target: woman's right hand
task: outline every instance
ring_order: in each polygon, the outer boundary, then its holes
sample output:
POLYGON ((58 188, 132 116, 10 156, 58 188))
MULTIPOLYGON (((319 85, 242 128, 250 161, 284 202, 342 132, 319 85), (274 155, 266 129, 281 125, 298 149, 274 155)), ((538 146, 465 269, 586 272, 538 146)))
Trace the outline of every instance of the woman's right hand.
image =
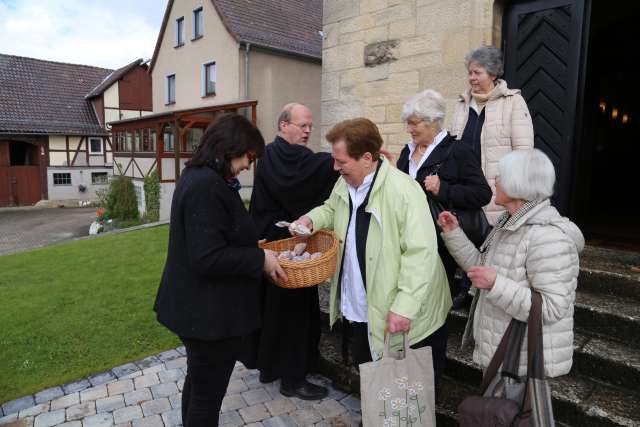
POLYGON ((288 280, 287 276, 285 272, 280 265, 275 252, 268 249, 264 249, 265 256, 264 267, 265 272, 274 282, 276 278, 286 282, 288 280))
POLYGON ((439 226, 440 226, 444 233, 449 232, 459 227, 459 223, 455 215, 448 211, 443 211, 439 216, 437 221, 439 226))
POLYGON ((302 216, 296 220, 292 222, 289 228, 289 232, 294 236, 301 235, 301 234, 296 232, 296 228, 293 224, 298 224, 303 226, 306 227, 311 233, 313 230, 313 222, 310 217, 304 216, 302 216))

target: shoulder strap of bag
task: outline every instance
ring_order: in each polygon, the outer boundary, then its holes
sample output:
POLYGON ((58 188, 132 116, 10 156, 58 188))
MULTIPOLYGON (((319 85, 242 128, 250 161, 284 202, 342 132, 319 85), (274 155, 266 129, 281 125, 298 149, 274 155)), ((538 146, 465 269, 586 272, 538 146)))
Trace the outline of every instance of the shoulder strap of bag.
POLYGON ((480 390, 480 395, 484 395, 491 382, 498 372, 499 367, 501 366, 505 358, 508 347, 509 337, 514 329, 515 329, 517 320, 512 319, 499 344, 484 374, 480 390))
POLYGON ((527 366, 527 384, 524 397, 522 412, 524 414, 532 412, 532 387, 529 386, 529 382, 534 379, 544 380, 544 353, 542 335, 542 298, 540 293, 531 289, 532 299, 528 323, 528 340, 527 355, 528 359, 527 366))
MULTIPOLYGON (((531 289, 532 300, 528 322, 528 330, 527 337, 528 341, 527 354, 528 360, 527 367, 527 379, 532 378, 544 379, 544 362, 542 340, 542 323, 541 319, 542 299, 539 293, 531 289)), ((511 335, 517 332, 518 324, 518 320, 512 319, 497 348, 483 377, 481 388, 481 395, 484 395, 491 382, 497 374, 507 355, 511 335)), ((531 405, 529 393, 525 397, 525 409, 530 409, 531 405)), ((519 359, 519 348, 516 354, 519 359)))
POLYGON ((542 331, 542 298, 539 292, 532 290, 532 301, 528 323, 528 369, 527 374, 528 378, 544 379, 544 359, 542 331))

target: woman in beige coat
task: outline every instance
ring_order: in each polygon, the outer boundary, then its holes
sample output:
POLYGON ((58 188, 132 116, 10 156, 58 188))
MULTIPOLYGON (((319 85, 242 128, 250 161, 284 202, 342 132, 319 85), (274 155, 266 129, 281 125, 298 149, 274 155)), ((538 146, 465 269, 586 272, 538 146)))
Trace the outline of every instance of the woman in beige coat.
MULTIPOLYGON (((468 275, 478 292, 476 308, 472 315, 472 329, 475 342, 473 358, 483 369, 487 367, 511 319, 527 321, 531 302, 531 288, 542 294, 543 303, 542 310, 545 374, 549 377, 555 377, 569 373, 572 365, 573 345, 573 315, 579 263, 578 255, 584 245, 584 239, 577 226, 558 212, 549 202, 555 181, 555 171, 549 158, 539 149, 513 151, 498 162, 499 175, 496 181, 496 203, 506 209, 479 250, 469 241, 451 213, 443 212, 437 221, 443 230, 442 237, 451 254, 468 275)), ((521 350, 519 375, 527 375, 526 339, 521 350)))
POLYGON ((534 135, 531 117, 524 98, 520 94, 520 90, 509 89, 506 82, 499 78, 503 73, 504 66, 500 50, 492 46, 482 46, 469 52, 465 58, 470 88, 461 94, 456 105, 450 130, 452 135, 456 135, 457 139, 469 145, 480 159, 482 169, 488 182, 494 193, 494 199, 484 208, 489 221, 492 225, 504 210, 495 205, 495 178, 497 174, 497 163, 505 155, 514 150, 534 148, 534 135))

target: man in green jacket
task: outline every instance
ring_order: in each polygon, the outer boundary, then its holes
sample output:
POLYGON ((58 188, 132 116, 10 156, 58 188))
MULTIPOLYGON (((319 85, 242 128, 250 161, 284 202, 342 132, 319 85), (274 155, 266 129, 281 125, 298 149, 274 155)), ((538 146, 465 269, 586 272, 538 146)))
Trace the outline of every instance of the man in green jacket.
MULTIPOLYGON (((431 346, 432 350, 437 390, 444 367, 447 337, 445 321, 451 306, 451 299, 444 267, 438 255, 435 230, 425 195, 417 183, 407 175, 396 169, 380 153, 382 139, 375 124, 363 117, 338 123, 325 137, 332 145, 333 166, 341 175, 327 201, 295 221, 312 229, 333 229, 340 239, 339 266, 331 281, 330 302, 330 322, 332 326, 340 315, 349 329, 351 357, 355 366, 382 357, 385 329, 392 333, 406 332, 413 348, 431 346)), ((391 339, 392 348, 399 348, 402 341, 401 333, 391 339)))

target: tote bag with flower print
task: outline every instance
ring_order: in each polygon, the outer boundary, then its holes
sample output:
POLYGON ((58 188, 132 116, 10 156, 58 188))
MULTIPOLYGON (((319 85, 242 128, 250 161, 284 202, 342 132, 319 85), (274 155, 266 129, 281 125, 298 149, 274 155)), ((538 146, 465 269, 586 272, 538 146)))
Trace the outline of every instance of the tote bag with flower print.
POLYGON ((430 427, 435 426, 435 402, 434 377, 431 347, 425 347, 418 349, 411 349, 408 344, 408 336, 404 335, 404 351, 398 353, 402 356, 394 357, 389 350, 389 334, 386 334, 383 357, 378 360, 360 365, 361 401, 363 427, 430 427))

